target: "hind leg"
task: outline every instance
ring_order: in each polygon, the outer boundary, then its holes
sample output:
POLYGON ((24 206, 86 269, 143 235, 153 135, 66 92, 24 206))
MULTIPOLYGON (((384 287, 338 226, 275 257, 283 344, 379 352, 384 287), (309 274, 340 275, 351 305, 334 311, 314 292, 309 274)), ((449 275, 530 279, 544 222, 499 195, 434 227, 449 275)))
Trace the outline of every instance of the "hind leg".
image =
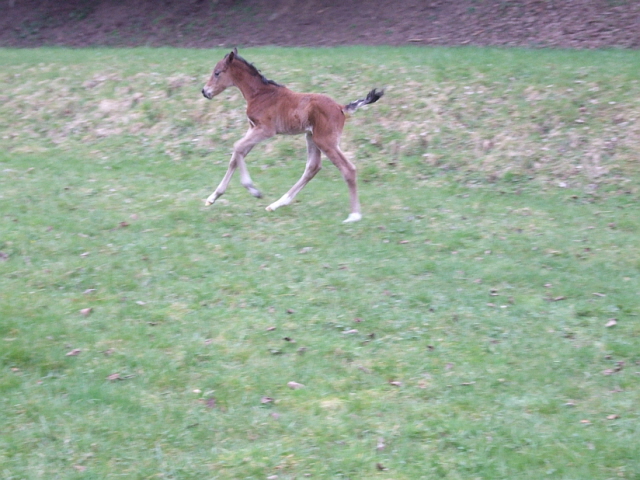
POLYGON ((322 151, 332 162, 339 170, 348 186, 350 198, 350 206, 351 210, 349 216, 342 223, 347 223, 359 221, 362 217, 357 189, 357 174, 355 165, 347 159, 343 152, 339 148, 337 140, 330 138, 326 139, 314 137, 316 143, 322 151))
POLYGON ((321 168, 321 152, 317 145, 314 142, 310 133, 307 133, 306 137, 307 143, 307 152, 308 154, 306 167, 300 179, 294 184, 292 188, 277 201, 266 207, 266 211, 273 211, 282 206, 289 204, 302 189, 317 173, 321 168))

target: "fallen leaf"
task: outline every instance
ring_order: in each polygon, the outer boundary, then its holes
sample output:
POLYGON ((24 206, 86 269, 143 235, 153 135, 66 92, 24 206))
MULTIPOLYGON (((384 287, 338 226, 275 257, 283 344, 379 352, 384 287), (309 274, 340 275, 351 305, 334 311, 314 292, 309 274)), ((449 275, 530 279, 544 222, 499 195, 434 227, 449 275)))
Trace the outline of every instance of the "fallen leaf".
POLYGON ((9 255, 5 253, 0 251, 0 260, 4 261, 8 260, 9 256, 9 255))
POLYGON ((305 385, 292 381, 291 381, 287 383, 287 385, 288 387, 295 390, 298 389, 305 388, 305 385))
POLYGON ((274 399, 270 397, 266 396, 263 396, 260 401, 261 404, 268 404, 274 402, 274 399))
POLYGON ((271 326, 267 328, 266 331, 272 331, 276 330, 276 327, 275 326, 271 326))
POLYGON ((619 415, 615 414, 611 414, 606 417, 607 420, 612 420, 619 419, 620 417, 619 415))
POLYGON ((292 309, 287 309, 286 312, 288 314, 292 314, 296 312, 292 309))
POLYGON ((385 466, 380 463, 376 463, 376 466, 377 470, 381 471, 385 471, 388 469, 385 466))
POLYGON ((358 330, 356 329, 351 329, 344 331, 341 333, 346 334, 357 334, 358 332, 358 330))
POLYGON ((407 240, 403 240, 399 241, 399 244, 406 244, 411 243, 407 240))
POLYGON ((146 305, 146 302, 142 301, 136 301, 135 303, 138 305, 142 306, 146 305))
POLYGON ((352 320, 356 323, 360 323, 364 320, 361 318, 357 317, 352 320))
POLYGON ((67 355, 65 356, 78 356, 81 352, 81 350, 79 349, 74 349, 65 354, 67 355))
POLYGON ((125 222, 127 221, 123 221, 119 223, 119 228, 125 228, 129 226, 129 223, 125 222))
POLYGON ((85 295, 86 295, 96 292, 96 289, 90 288, 91 289, 87 289, 82 293, 85 295))
POLYGON ((605 375, 611 375, 615 373, 619 372, 623 369, 624 365, 624 362, 616 362, 616 367, 613 369, 607 369, 602 372, 604 376, 605 375))
POLYGON ((110 381, 114 381, 121 380, 121 377, 119 373, 115 373, 105 377, 110 381))
POLYGON ((580 423, 587 425, 592 423, 588 420, 584 419, 579 421, 581 422, 580 423))
POLYGON ((295 340, 290 337, 283 337, 283 340, 291 343, 296 343, 295 340))
POLYGON ((93 312, 93 308, 89 307, 80 310, 80 314, 86 317, 87 316, 88 316, 93 312))
POLYGON ((82 465, 74 465, 73 468, 79 472, 82 472, 86 471, 87 467, 82 465))
POLYGON ((207 408, 212 409, 216 407, 216 399, 213 397, 211 397, 207 399, 206 404, 207 408))
POLYGON ((377 442, 376 449, 378 451, 382 451, 386 446, 384 439, 385 438, 380 437, 377 442))
POLYGON ((594 292, 593 295, 599 297, 606 297, 606 295, 601 293, 594 292))
POLYGON ((402 382, 398 381, 389 381, 388 383, 393 386, 399 387, 402 386, 402 382))
POLYGON ((614 318, 612 318, 608 320, 608 321, 605 325, 605 327, 610 328, 608 327, 612 327, 616 325, 617 325, 617 320, 614 318))
POLYGON ((90 252, 85 252, 81 254, 79 255, 84 258, 90 255, 90 252))

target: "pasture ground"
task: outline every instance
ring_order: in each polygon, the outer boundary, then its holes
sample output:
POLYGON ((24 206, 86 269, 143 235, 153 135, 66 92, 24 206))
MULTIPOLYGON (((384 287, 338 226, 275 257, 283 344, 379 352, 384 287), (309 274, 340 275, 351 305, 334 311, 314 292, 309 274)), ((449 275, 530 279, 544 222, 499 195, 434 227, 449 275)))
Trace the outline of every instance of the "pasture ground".
POLYGON ((5 479, 211 478, 558 479, 640 479, 640 328, 639 159, 640 131, 640 53, 627 51, 538 51, 465 48, 353 47, 325 49, 263 48, 240 51, 269 77, 295 89, 328 93, 340 101, 353 101, 375 86, 388 86, 386 97, 350 118, 341 145, 359 167, 363 221, 341 225, 348 212, 347 188, 329 163, 290 206, 268 214, 263 208, 287 190, 303 172, 304 138, 282 137, 255 148, 248 158, 249 170, 266 198, 255 200, 235 180, 213 208, 202 205, 224 173, 232 144, 246 129, 242 98, 232 89, 209 102, 199 92, 215 61, 227 52, 172 49, 64 49, 0 50, 0 406, 0 476, 5 479))

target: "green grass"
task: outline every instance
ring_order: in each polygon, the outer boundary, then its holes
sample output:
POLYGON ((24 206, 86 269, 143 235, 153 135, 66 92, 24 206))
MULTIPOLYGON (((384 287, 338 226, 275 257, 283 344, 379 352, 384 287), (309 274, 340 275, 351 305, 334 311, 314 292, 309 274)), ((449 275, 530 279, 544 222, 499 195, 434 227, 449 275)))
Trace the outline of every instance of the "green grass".
POLYGON ((266 198, 255 200, 234 179, 226 195, 210 209, 202 204, 223 176, 232 145, 246 130, 242 98, 234 89, 209 102, 198 93, 222 51, 162 49, 0 50, 0 434, 0 476, 4 479, 221 479, 310 478, 587 479, 640 478, 640 250, 639 235, 640 53, 629 51, 542 51, 483 49, 372 48, 292 49, 240 49, 268 77, 297 89, 327 93, 346 104, 376 86, 388 86, 386 97, 350 118, 341 144, 358 165, 364 218, 357 224, 341 225, 348 212, 347 187, 329 162, 292 205, 267 214, 263 208, 284 193, 303 172, 305 145, 302 137, 280 137, 255 148, 248 158, 249 170, 266 198), (289 389, 291 380, 306 387, 289 389))

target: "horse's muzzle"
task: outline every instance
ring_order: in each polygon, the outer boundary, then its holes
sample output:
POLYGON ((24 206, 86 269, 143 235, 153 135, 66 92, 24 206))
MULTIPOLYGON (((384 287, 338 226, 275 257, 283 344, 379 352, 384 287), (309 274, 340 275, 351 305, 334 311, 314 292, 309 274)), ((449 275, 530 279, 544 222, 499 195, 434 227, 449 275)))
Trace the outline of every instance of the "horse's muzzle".
POLYGON ((211 99, 212 97, 210 93, 205 90, 205 88, 203 88, 202 91, 203 96, 208 99, 211 99))

